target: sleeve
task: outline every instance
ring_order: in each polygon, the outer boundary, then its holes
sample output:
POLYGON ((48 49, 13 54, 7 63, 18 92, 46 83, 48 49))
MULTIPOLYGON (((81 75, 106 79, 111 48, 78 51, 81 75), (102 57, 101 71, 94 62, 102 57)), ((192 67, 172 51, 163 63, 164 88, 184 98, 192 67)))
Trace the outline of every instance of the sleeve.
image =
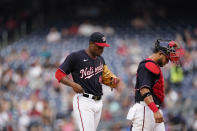
POLYGON ((67 56, 65 60, 59 67, 59 69, 63 72, 68 75, 69 74, 72 72, 75 64, 76 59, 75 61, 76 57, 73 52, 72 54, 71 52, 71 54, 67 56))
POLYGON ((58 81, 59 83, 61 79, 67 75, 59 69, 57 69, 55 75, 55 76, 58 81))
POLYGON ((143 65, 138 71, 137 77, 138 77, 139 84, 139 88, 148 87, 150 90, 154 84, 154 82, 155 74, 154 74, 146 69, 143 65))

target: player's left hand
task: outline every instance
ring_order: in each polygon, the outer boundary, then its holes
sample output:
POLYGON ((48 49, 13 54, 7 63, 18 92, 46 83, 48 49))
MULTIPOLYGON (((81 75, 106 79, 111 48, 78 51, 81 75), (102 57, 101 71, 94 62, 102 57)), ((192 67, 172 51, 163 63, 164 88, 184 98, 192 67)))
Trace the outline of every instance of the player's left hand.
POLYGON ((118 86, 118 85, 120 82, 120 78, 116 77, 118 78, 113 78, 112 82, 113 80, 113 88, 119 87, 118 86))

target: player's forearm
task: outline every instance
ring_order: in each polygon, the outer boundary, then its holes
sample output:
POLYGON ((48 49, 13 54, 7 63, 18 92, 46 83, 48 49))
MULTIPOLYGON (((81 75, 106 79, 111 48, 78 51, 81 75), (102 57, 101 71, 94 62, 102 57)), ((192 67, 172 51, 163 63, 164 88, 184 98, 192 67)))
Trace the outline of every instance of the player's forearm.
POLYGON ((71 87, 73 87, 76 83, 71 80, 71 79, 66 76, 64 77, 60 80, 61 83, 67 85, 71 87))
MULTIPOLYGON (((144 102, 148 105, 149 103, 154 102, 152 96, 153 95, 149 95, 144 98, 144 102)), ((140 90, 141 96, 143 96, 151 91, 147 88, 143 88, 141 89, 140 90)))
POLYGON ((144 96, 144 101, 149 107, 153 112, 157 112, 158 110, 158 109, 155 103, 154 102, 154 101, 149 89, 147 88, 142 88, 140 91, 141 95, 144 96))
POLYGON ((145 98, 144 101, 147 105, 151 103, 151 102, 155 102, 154 101, 152 97, 153 96, 149 96, 145 98))
POLYGON ((73 85, 76 83, 74 82, 69 78, 66 76, 68 75, 61 70, 59 69, 58 68, 55 74, 56 79, 60 82, 66 85, 73 87, 73 85))

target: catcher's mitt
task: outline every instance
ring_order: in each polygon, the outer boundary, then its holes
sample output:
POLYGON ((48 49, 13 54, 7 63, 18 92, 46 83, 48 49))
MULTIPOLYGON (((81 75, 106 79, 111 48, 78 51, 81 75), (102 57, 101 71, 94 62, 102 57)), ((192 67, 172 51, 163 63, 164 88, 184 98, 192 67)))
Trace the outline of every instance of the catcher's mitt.
POLYGON ((116 88, 117 86, 117 76, 116 76, 111 72, 107 66, 108 65, 104 65, 103 68, 102 79, 102 83, 106 85, 111 87, 112 88, 116 88))

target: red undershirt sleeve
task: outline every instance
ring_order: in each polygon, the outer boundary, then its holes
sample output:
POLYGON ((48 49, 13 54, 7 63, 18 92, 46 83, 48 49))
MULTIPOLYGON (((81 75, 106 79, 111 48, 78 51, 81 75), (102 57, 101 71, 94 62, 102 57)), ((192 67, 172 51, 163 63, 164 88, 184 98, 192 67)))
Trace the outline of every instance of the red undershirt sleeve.
POLYGON ((62 71, 59 69, 57 69, 55 75, 55 76, 58 81, 59 83, 61 79, 67 75, 62 71))

